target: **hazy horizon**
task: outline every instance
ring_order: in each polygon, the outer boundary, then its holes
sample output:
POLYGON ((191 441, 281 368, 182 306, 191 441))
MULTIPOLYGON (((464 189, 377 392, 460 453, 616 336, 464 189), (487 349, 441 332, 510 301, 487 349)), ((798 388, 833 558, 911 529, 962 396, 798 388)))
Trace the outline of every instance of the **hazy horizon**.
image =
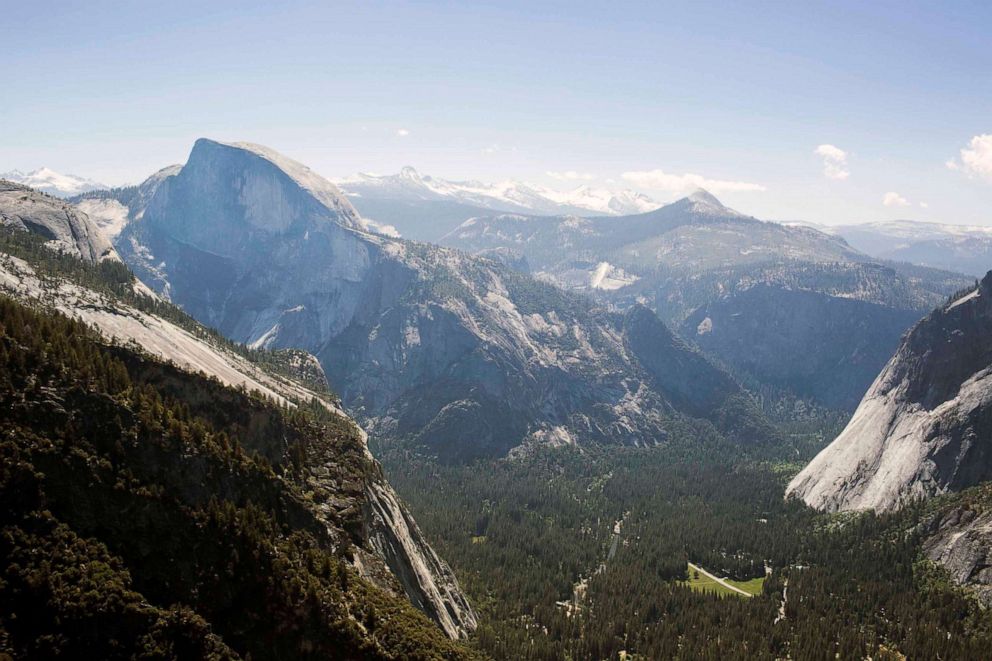
POLYGON ((333 180, 366 170, 391 175, 407 164, 426 174, 450 180, 521 180, 566 191, 582 184, 613 189, 631 188, 666 203, 701 185, 734 209, 765 219, 835 224, 902 219, 992 226, 992 138, 988 115, 992 54, 985 41, 992 10, 981 4, 958 4, 953 11, 920 3, 861 3, 771 4, 749 10, 732 4, 692 7, 634 4, 612 9, 565 5, 478 7, 295 3, 288 8, 236 3, 215 3, 208 12, 189 2, 154 8, 107 4, 78 8, 59 2, 11 6, 1 31, 8 63, 20 73, 7 84, 10 102, 0 111, 6 130, 0 141, 0 172, 47 167, 113 185, 136 183, 163 166, 184 161, 196 137, 264 143, 333 180))

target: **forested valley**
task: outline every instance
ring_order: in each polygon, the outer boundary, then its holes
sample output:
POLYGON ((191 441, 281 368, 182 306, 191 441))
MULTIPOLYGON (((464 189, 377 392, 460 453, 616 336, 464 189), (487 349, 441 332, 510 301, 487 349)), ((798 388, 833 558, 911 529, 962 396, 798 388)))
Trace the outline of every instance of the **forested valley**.
POLYGON ((816 446, 744 449, 727 444, 704 426, 686 422, 666 445, 652 448, 547 448, 517 457, 450 466, 399 446, 378 448, 389 478, 409 504, 427 535, 452 565, 480 612, 480 625, 472 643, 495 658, 534 659, 682 658, 686 659, 985 658, 992 647, 992 618, 921 555, 918 527, 928 510, 917 506, 893 515, 824 515, 782 497, 784 485, 816 446), (760 586, 753 598, 721 589, 720 594, 692 589, 690 562, 716 575, 760 586))

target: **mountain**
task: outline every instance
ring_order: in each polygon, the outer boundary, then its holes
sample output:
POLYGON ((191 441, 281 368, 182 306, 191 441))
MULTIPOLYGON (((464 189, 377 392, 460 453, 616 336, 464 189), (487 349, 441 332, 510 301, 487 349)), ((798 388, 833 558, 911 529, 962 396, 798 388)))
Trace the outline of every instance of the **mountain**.
POLYGON ((536 214, 620 215, 647 211, 660 205, 644 195, 630 190, 616 192, 584 185, 568 191, 560 191, 540 186, 509 180, 493 184, 474 181, 450 181, 422 175, 409 165, 395 175, 361 174, 335 181, 363 216, 381 225, 392 228, 404 237, 417 240, 434 241, 470 217, 500 211, 536 214))
POLYGON ((110 242, 86 214, 65 201, 37 191, 23 185, 0 179, 0 225, 8 226, 31 231, 43 237, 62 250, 76 257, 92 262, 108 259, 119 259, 110 242))
POLYGON ((786 495, 804 500, 809 506, 830 511, 867 509, 890 510, 914 500, 961 489, 992 479, 992 289, 992 271, 976 287, 961 293, 920 321, 904 339, 897 351, 875 380, 843 432, 790 482, 786 495))
POLYGON ((760 221, 729 208, 708 192, 700 189, 685 198, 645 214, 615 217, 541 216, 501 214, 471 218, 442 238, 440 243, 478 254, 496 250, 512 251, 525 259, 534 275, 570 289, 586 292, 619 309, 645 303, 685 336, 733 368, 749 385, 767 385, 838 408, 853 409, 896 346, 902 333, 927 310, 968 281, 959 275, 903 264, 881 263, 849 246, 843 239, 813 229, 760 221))
POLYGON ((956 225, 903 220, 832 227, 830 231, 842 237, 854 247, 872 256, 884 259, 909 262, 980 277, 992 267, 992 227, 956 225))
MULTIPOLYGON (((649 445, 662 441, 680 408, 628 347, 622 317, 490 259, 470 257, 459 251, 400 240, 366 231, 356 211, 330 182, 315 180, 304 167, 257 145, 220 143, 204 139, 197 141, 186 164, 177 173, 164 177, 137 220, 129 223, 117 241, 123 257, 145 283, 227 337, 254 347, 297 347, 315 353, 347 407, 380 439, 410 442, 450 460, 503 454, 522 444, 595 442, 649 445)), ((692 380, 703 362, 685 361, 685 372, 668 375, 692 380)), ((691 349, 670 342, 662 350, 677 354, 691 349)))
POLYGON ((138 185, 127 186, 88 192, 68 198, 69 202, 75 205, 76 209, 87 214, 100 230, 103 235, 114 243, 128 223, 140 218, 149 201, 162 181, 178 173, 182 166, 174 165, 163 168, 138 185))
POLYGON ((27 186, 50 195, 61 197, 68 197, 108 187, 97 182, 74 175, 61 174, 46 167, 42 167, 26 174, 17 170, 4 173, 0 173, 0 178, 27 186))
MULTIPOLYGON (((53 514, 81 535, 104 542, 139 587, 144 584, 164 606, 184 602, 219 630, 229 623, 249 639, 239 651, 256 653, 268 634, 225 619, 239 586, 215 584, 208 592, 195 558, 162 541, 185 529, 193 554, 215 542, 197 537, 212 503, 271 512, 278 533, 270 532, 264 546, 311 554, 315 563, 331 555, 356 582, 341 604, 360 611, 381 606, 430 639, 432 625, 422 626, 409 604, 415 605, 451 637, 460 637, 475 627, 475 616, 452 573, 426 541, 367 449, 365 433, 342 411, 316 358, 300 350, 251 351, 225 340, 148 291, 120 261, 84 262, 61 251, 50 251, 40 235, 4 227, 0 231, 0 304, 5 315, 0 326, 0 359, 5 402, 7 438, 49 438, 56 444, 18 448, 50 477, 39 484, 53 514), (136 396, 151 397, 152 410, 178 406, 168 419, 147 429, 129 428, 144 405, 112 389, 122 383, 136 396), (51 450, 71 431, 97 444, 80 446, 82 465, 73 467, 73 452, 51 450), (66 336, 39 340, 37 360, 21 334, 45 338, 45 327, 66 336), (169 439, 179 424, 191 426, 182 448, 169 439), (110 373, 106 396, 86 382, 110 373), (79 355, 96 356, 96 366, 79 367, 79 355), (201 589, 204 601, 218 595, 218 604, 196 603, 201 589), (105 464, 114 471, 91 473, 105 464), (123 488, 129 495, 111 496, 123 488)), ((241 613, 277 624, 260 600, 244 598, 241 613)), ((250 566, 249 552, 235 574, 272 575, 272 568, 250 566)), ((313 641, 326 635, 319 610, 310 611, 313 641)), ((356 640, 355 654, 382 654, 377 642, 356 640)), ((301 568, 300 580, 319 584, 322 580, 301 568)), ((277 564, 300 559, 272 557, 277 564)))
POLYGON ((517 251, 526 257, 534 268, 545 272, 549 278, 557 279, 577 267, 592 272, 603 260, 632 272, 650 273, 659 269, 701 271, 786 260, 826 263, 857 260, 861 256, 843 241, 811 229, 786 227, 781 224, 761 221, 727 208, 708 191, 698 190, 689 196, 650 212, 619 217, 538 216, 517 214, 501 214, 469 219, 441 239, 441 243, 471 252, 502 247, 517 251))

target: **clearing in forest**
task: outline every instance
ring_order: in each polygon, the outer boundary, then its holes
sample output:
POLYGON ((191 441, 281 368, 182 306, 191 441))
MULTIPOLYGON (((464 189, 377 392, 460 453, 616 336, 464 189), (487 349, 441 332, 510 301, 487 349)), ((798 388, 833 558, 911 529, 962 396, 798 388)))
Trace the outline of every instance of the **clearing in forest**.
POLYGON ((761 593, 765 578, 763 577, 742 581, 721 578, 692 563, 688 563, 688 572, 689 580, 684 582, 691 589, 702 592, 710 592, 720 595, 731 595, 749 598, 761 593))

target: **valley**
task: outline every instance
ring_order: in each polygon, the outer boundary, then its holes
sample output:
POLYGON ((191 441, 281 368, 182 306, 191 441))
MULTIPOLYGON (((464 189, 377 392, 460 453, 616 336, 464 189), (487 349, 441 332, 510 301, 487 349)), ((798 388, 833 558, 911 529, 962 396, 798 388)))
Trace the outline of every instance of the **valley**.
POLYGON ((519 2, 230 1, 4 2, 0 30, 4 67, 0 131, 0 661, 992 661, 992 10, 992 2, 519 2))
POLYGON ((828 658, 816 650, 834 647, 850 659, 894 648, 910 657, 980 658, 990 635, 986 614, 921 558, 921 541, 914 535, 902 538, 928 516, 917 510, 894 516, 857 515, 840 525, 780 496, 791 471, 781 459, 749 457, 719 443, 701 448, 692 434, 666 448, 630 449, 619 452, 552 450, 520 460, 496 460, 468 466, 441 465, 398 450, 375 448, 388 474, 442 554, 452 563, 481 616, 474 643, 494 658, 616 658, 621 651, 653 658, 694 658, 704 655, 738 658, 828 658), (689 562, 714 574, 734 577, 733 584, 755 596, 695 590, 689 562), (618 539, 612 532, 623 511, 631 512, 618 539), (868 629, 850 628, 848 616, 872 623, 868 629), (472 544, 473 535, 486 534, 486 544, 472 544), (603 564, 617 538, 616 555, 603 564))
MULTIPOLYGON (((827 234, 760 221, 729 209, 705 191, 629 216, 493 216, 462 223, 436 246, 378 232, 333 183, 265 146, 200 139, 183 166, 165 168, 138 186, 87 193, 69 203, 10 183, 0 190, 0 283, 12 329, 8 346, 28 346, 24 329, 48 323, 53 364, 38 374, 8 351, 8 371, 26 385, 12 385, 4 395, 56 422, 48 428, 18 417, 11 430, 39 441, 7 448, 53 470, 71 459, 84 400, 59 413, 79 387, 114 409, 122 422, 80 452, 129 489, 126 509, 108 496, 90 506, 124 513, 152 493, 169 501, 165 523, 142 522, 135 542, 71 503, 79 483, 38 480, 41 499, 16 512, 8 528, 20 541, 5 552, 24 558, 39 544, 40 501, 54 505, 52 524, 101 543, 106 562, 134 576, 125 588, 160 609, 120 633, 129 649, 141 649, 154 622, 188 608, 204 622, 167 644, 209 646, 231 656, 316 655, 340 644, 360 657, 542 659, 671 658, 979 658, 992 642, 986 567, 989 533, 985 454, 988 276, 977 287, 953 273, 908 264, 879 263, 827 234), (238 590, 293 591, 283 572, 264 587, 235 576, 208 578, 197 565, 177 575, 144 555, 144 537, 167 535, 173 525, 196 547, 241 558, 241 546, 220 547, 197 531, 248 527, 251 544, 270 544, 310 592, 303 602, 289 595, 264 610, 233 608, 238 590), (876 409, 915 432, 923 461, 912 462, 883 435, 869 448, 861 428, 885 432, 876 409), (875 449, 905 471, 866 474, 864 452, 875 449), (77 336, 101 359, 80 365, 60 347, 77 336), (143 439, 160 453, 149 459, 140 444, 113 445, 114 436, 143 439), (311 619, 291 627, 281 604, 291 604, 311 619), (239 411, 254 411, 269 422, 239 421, 239 411), (230 479, 217 471, 236 459, 240 467, 230 479), (152 390, 173 406, 159 416, 152 390), (215 604, 201 598, 202 590, 226 596, 215 604), (248 633, 241 617, 264 623, 248 633), (182 462, 198 456, 208 472, 182 462), (895 490, 889 501, 864 499, 895 490), (173 458, 174 436, 186 452, 173 458)), ((18 627, 11 618, 0 621, 22 652, 43 632, 18 627)), ((70 639, 101 649, 82 627, 70 639)), ((65 606, 47 593, 32 593, 49 608, 65 606)))

